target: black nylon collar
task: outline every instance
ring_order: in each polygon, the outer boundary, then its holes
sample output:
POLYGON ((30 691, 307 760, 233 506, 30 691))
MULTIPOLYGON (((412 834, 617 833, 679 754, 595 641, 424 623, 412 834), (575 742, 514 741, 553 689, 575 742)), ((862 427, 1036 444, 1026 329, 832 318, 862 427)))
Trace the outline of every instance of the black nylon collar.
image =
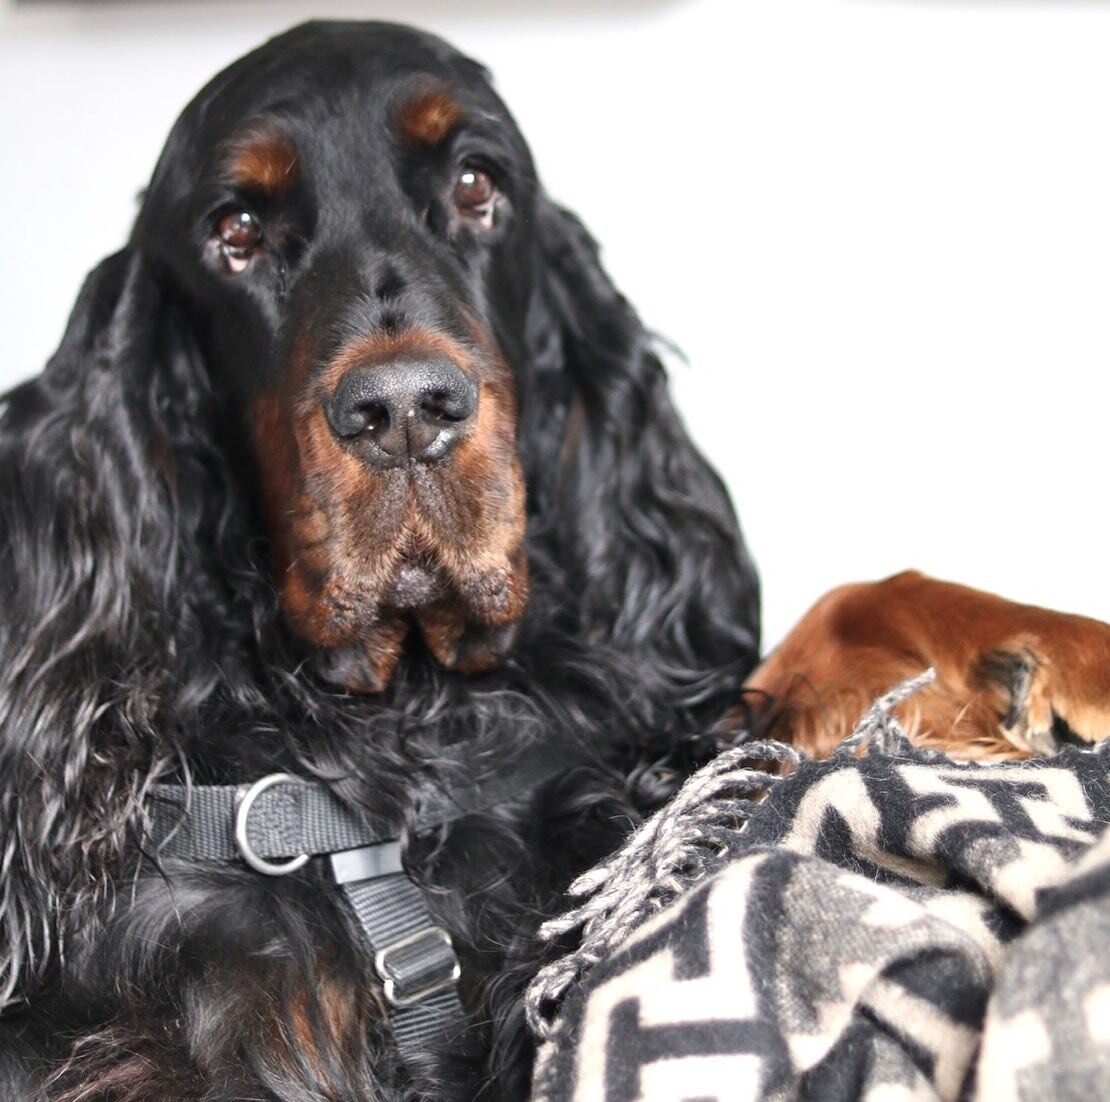
MULTIPOLYGON (((149 836, 158 857, 225 862, 254 855, 264 861, 330 854, 397 839, 397 830, 372 827, 365 818, 340 800, 325 782, 306 780, 282 772, 243 785, 154 785, 148 798, 149 836)), ((550 748, 537 748, 503 774, 456 786, 450 791, 426 781, 416 800, 416 828, 420 832, 448 824, 468 814, 483 811, 529 792, 567 768, 566 758, 550 748)))

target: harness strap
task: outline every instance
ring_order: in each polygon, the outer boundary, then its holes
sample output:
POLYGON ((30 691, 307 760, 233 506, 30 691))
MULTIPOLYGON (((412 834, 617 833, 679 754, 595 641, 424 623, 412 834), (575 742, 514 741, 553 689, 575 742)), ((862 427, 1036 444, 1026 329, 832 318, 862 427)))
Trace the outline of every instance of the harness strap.
MULTIPOLYGON (((276 876, 294 872, 315 855, 328 855, 333 876, 361 928, 392 1013, 391 1027, 399 1053, 407 1064, 462 1025, 466 1017, 456 989, 461 969, 448 932, 433 922, 420 889, 403 873, 400 840, 382 837, 344 806, 325 785, 286 774, 272 774, 249 786, 155 786, 149 804, 152 832, 160 857, 226 862, 240 858, 259 873, 276 876)), ((424 808, 418 822, 426 817, 440 823, 463 814, 463 809, 440 804, 424 808)))
POLYGON ((399 843, 394 842, 331 856, 334 875, 359 922, 374 955, 375 970, 382 981, 385 997, 394 1009, 392 1020, 394 1038, 403 1059, 427 1050, 429 1043, 446 1035, 464 1015, 455 987, 460 976, 460 966, 447 931, 431 923, 421 892, 402 872, 399 843), (353 872, 345 867, 362 862, 371 863, 384 870, 381 875, 344 879, 353 872))
MULTIPOLYGON (((393 1009, 390 1026, 401 1057, 410 1067, 420 1063, 419 1056, 463 1026, 466 1019, 457 989, 461 969, 448 932, 433 922, 422 892, 403 872, 400 840, 369 825, 334 795, 328 785, 277 772, 248 785, 154 785, 147 803, 152 838, 159 857, 211 862, 243 861, 260 874, 275 876, 293 873, 314 856, 328 856, 332 875, 361 928, 386 998, 393 1009)), ((449 796, 430 787, 424 794, 416 816, 416 829, 428 829, 518 796, 567 768, 561 754, 549 747, 484 785, 463 786, 449 796)))

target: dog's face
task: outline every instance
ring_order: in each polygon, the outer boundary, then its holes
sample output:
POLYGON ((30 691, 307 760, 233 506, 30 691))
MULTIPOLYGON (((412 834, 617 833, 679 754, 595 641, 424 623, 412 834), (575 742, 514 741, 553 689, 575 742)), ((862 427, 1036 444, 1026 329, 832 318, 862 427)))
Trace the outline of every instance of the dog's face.
POLYGON ((363 24, 304 26, 248 56, 217 77, 184 112, 164 152, 136 228, 137 241, 188 294, 198 314, 213 385, 231 410, 241 409, 285 619, 317 651, 324 676, 353 690, 374 691, 385 686, 412 624, 440 663, 467 671, 489 668, 505 653, 527 600, 524 485, 516 450, 514 343, 524 315, 516 228, 530 217, 535 177, 525 143, 479 68, 436 39, 403 28, 363 24))

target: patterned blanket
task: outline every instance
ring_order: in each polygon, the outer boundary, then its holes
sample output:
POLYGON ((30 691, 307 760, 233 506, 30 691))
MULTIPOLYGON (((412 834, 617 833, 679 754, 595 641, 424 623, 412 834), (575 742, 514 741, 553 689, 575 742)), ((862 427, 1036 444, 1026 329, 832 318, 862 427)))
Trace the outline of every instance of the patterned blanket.
POLYGON ((531 1025, 541 1040, 533 1096, 536 1102, 632 1102, 636 1100, 880 1102, 1110 1100, 1110 750, 1066 750, 1050 760, 992 765, 961 764, 911 747, 890 714, 909 688, 880 701, 832 761, 812 762, 773 742, 731 750, 692 779, 675 801, 641 828, 620 853, 574 885, 580 906, 545 930, 550 938, 578 934, 579 947, 541 972, 528 996, 531 1025), (794 762, 792 775, 773 781, 756 763, 794 762))

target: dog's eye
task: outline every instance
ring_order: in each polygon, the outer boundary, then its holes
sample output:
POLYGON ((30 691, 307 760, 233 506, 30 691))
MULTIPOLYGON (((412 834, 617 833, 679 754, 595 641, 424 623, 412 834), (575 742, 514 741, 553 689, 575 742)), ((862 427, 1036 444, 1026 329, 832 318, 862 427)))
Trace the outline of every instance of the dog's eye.
POLYGON ((480 168, 465 165, 459 173, 454 186, 453 195, 454 204, 461 214, 477 219, 485 226, 491 225, 493 212, 498 194, 498 190, 490 174, 480 168))
POLYGON ((216 230, 228 268, 236 274, 245 270, 253 254, 262 243, 263 235, 261 224, 257 218, 247 210, 236 210, 222 216, 216 226, 216 230))

